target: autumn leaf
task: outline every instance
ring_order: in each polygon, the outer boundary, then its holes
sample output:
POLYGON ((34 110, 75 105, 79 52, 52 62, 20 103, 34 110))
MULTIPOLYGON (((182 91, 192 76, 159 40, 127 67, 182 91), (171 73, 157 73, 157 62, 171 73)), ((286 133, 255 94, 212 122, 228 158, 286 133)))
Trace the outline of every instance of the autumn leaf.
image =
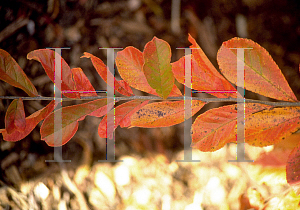
POLYGON ((7 109, 5 117, 5 127, 8 134, 10 134, 15 130, 17 130, 21 132, 25 129, 26 125, 25 114, 24 108, 23 101, 22 99, 14 99, 7 109))
MULTIPOLYGON (((220 74, 209 60, 205 54, 192 36, 189 34, 188 40, 193 44, 190 47, 192 51, 192 61, 193 59, 192 68, 192 79, 194 79, 196 83, 192 83, 192 88, 201 91, 205 90, 212 91, 217 91, 215 92, 207 92, 210 94, 216 96, 220 98, 226 98, 230 97, 235 98, 237 97, 236 89, 220 74), (203 75, 206 78, 203 81, 203 75), (224 92, 228 90, 230 92, 224 92)), ((173 64, 173 72, 175 77, 180 83, 184 84, 184 63, 185 59, 181 57, 181 59, 173 64)))
MULTIPOLYGON (((200 151, 209 152, 215 151, 223 147, 225 144, 236 141, 236 136, 237 114, 237 105, 235 104, 233 105, 224 106, 217 108, 211 109, 202 114, 197 117, 192 126, 192 143, 191 147, 199 149, 200 151)), ((272 108, 266 105, 249 103, 250 104, 245 104, 245 116, 246 118, 253 113, 258 112, 265 109, 272 108)), ((261 122, 257 121, 261 126, 261 122)))
POLYGON ((205 104, 205 102, 197 101, 192 101, 192 109, 184 110, 184 100, 181 101, 171 101, 155 102, 147 105, 132 115, 131 122, 131 127, 144 127, 148 128, 159 127, 165 127, 170 126, 181 123, 185 120, 185 110, 188 115, 186 119, 191 117, 201 109, 205 104))
POLYGON ((81 98, 82 97, 88 97, 97 96, 97 94, 95 90, 90 82, 86 76, 83 72, 81 68, 75 68, 71 69, 71 70, 73 77, 73 78, 75 82, 75 90, 79 92, 81 98))
POLYGON ((218 52, 217 56, 217 60, 221 71, 228 80, 236 85, 237 79, 237 49, 229 49, 232 48, 252 48, 250 49, 245 49, 244 51, 245 87, 246 89, 262 95, 268 97, 273 98, 278 100, 291 101, 297 101, 296 97, 290 88, 280 69, 265 49, 256 43, 251 40, 247 39, 239 38, 234 38, 230 40, 225 42, 224 42, 218 52))
POLYGON ((107 77, 111 79, 111 81, 114 80, 114 87, 111 88, 113 88, 118 92, 124 95, 128 96, 132 96, 133 94, 133 93, 129 85, 124 81, 118 81, 115 79, 113 74, 109 72, 108 76, 107 73, 107 67, 106 66, 101 59, 89 53, 85 52, 84 51, 84 55, 80 57, 83 58, 90 58, 93 64, 93 65, 103 80, 107 83, 107 77))
MULTIPOLYGON (((144 60, 143 53, 137 49, 133 47, 129 46, 131 47, 127 47, 123 50, 118 52, 116 58, 116 63, 120 76, 132 87, 138 90, 151 94, 155 95, 159 96, 158 95, 155 90, 149 85, 145 75, 143 71, 144 60)), ((180 91, 174 83, 170 96, 182 96, 181 92, 180 91)))
POLYGON ((43 123, 41 127, 41 138, 50 146, 59 146, 63 145, 69 141, 75 134, 78 128, 78 121, 83 120, 86 116, 94 113, 98 110, 97 114, 99 117, 105 115, 107 112, 107 99, 100 99, 85 103, 66 107, 64 107, 60 110, 57 110, 46 118, 43 123), (54 115, 60 113, 61 113, 62 125, 63 126, 54 132, 54 115), (55 134, 62 134, 62 139, 54 139, 55 134))
POLYGON ((153 94, 155 94, 156 93, 154 89, 150 87, 143 72, 142 71, 142 67, 144 63, 144 60, 142 52, 141 52, 137 49, 133 47, 127 47, 123 50, 118 52, 115 60, 120 76, 132 87, 139 90, 153 94))
MULTIPOLYGON (((258 165, 260 165, 264 167, 272 167, 276 169, 277 168, 285 166, 287 162, 288 157, 291 152, 291 149, 285 149, 275 148, 271 151, 267 152, 262 152, 258 157, 253 163, 253 164, 258 165)), ((283 140, 282 142, 284 142, 283 140)))
POLYGON ((172 67, 170 63, 171 59, 171 49, 168 43, 158 38, 154 37, 151 41, 147 43, 145 47, 143 52, 144 60, 143 71, 149 84, 156 92, 159 96, 165 99, 169 96, 172 90, 174 83, 174 77, 172 71, 172 67))
POLYGON ((181 58, 177 61, 173 63, 172 64, 172 70, 176 79, 178 82, 187 86, 185 79, 185 59, 187 59, 191 61, 191 77, 192 75, 190 86, 188 86, 190 88, 201 91, 206 92, 219 98, 225 98, 230 96, 232 97, 236 97, 236 91, 229 82, 228 82, 223 78, 222 80, 221 78, 216 76, 210 72, 204 69, 199 64, 196 60, 194 55, 188 55, 181 58), (231 91, 233 93, 225 92, 227 91, 231 91))
POLYGON ((8 133, 6 129, 2 129, 0 132, 2 133, 3 137, 4 140, 9 141, 14 141, 12 142, 18 141, 26 137, 37 125, 37 124, 50 114, 53 111, 55 102, 53 99, 47 106, 42 109, 35 112, 29 116, 25 118, 26 122, 26 125, 24 129, 22 129, 22 131, 15 129, 10 133, 8 133))
POLYGON ((1 49, 0 50, 0 79, 10 84, 11 85, 21 89, 25 91, 30 97, 38 96, 38 93, 36 89, 24 72, 18 64, 11 56, 9 53, 1 49))
POLYGON ((41 63, 46 73, 53 83, 55 83, 54 77, 55 71, 55 56, 59 56, 57 57, 61 59, 61 90, 63 94, 67 97, 72 98, 80 98, 80 94, 76 92, 69 92, 76 90, 76 83, 74 80, 72 72, 69 66, 61 56, 57 53, 56 52, 49 49, 38 49, 40 50, 35 50, 29 53, 28 52, 27 58, 30 60, 34 59, 35 60, 41 63))
POLYGON ((300 129, 300 107, 275 107, 277 108, 268 109, 260 111, 249 116, 245 118, 245 142, 253 146, 258 146, 260 147, 272 145, 278 143, 299 129, 300 129))
POLYGON ((292 151, 289 156, 287 161, 286 168, 286 177, 287 181, 296 193, 298 195, 300 195, 300 155, 300 142, 292 151))
POLYGON ((101 138, 107 138, 108 135, 110 140, 113 138, 112 133, 120 124, 120 127, 129 127, 131 123, 131 116, 137 111, 147 104, 150 100, 133 100, 122 104, 118 106, 104 117, 100 123, 98 129, 98 133, 101 138), (114 121, 111 121, 109 126, 114 129, 110 129, 110 134, 108 129, 107 131, 107 120, 108 115, 113 115, 114 121))

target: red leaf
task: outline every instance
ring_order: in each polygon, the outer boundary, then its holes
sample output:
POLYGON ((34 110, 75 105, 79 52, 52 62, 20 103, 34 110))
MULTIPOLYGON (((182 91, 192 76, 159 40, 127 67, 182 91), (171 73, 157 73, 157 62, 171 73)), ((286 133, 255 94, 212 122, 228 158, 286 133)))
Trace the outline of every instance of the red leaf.
POLYGON ((276 63, 273 60, 267 51, 259 45, 251 40, 239 38, 234 38, 230 40, 223 43, 217 54, 217 58, 221 71, 230 82, 236 84, 237 80, 237 49, 229 49, 232 48, 252 48, 244 51, 245 87, 246 89, 265 96, 280 100, 291 101, 297 101, 297 99, 292 91, 289 86, 287 82, 276 63))
POLYGON ((115 115, 114 118, 114 123, 108 126, 114 127, 112 128, 107 136, 108 131, 109 132, 107 129, 107 115, 103 118, 99 125, 98 129, 98 133, 101 138, 107 138, 108 135, 110 140, 111 139, 113 138, 112 133, 117 127, 119 124, 121 128, 122 127, 126 127, 130 126, 131 122, 130 118, 133 114, 144 106, 150 101, 148 100, 133 100, 122 104, 118 106, 113 110, 111 110, 109 114, 115 115))
MULTIPOLYGON (((145 127, 149 128, 158 127, 165 127, 174 125, 183 122, 185 117, 184 100, 180 101, 175 101, 173 102, 169 101, 157 102, 149 104, 145 106, 141 109, 135 113, 133 115, 131 119, 131 127, 145 127)), ((205 105, 205 102, 197 101, 192 101, 192 110, 187 110, 188 115, 189 114, 188 118, 192 117, 196 113, 205 105)))
MULTIPOLYGON (((141 91, 149 93, 149 94, 158 95, 154 89, 149 85, 145 75, 143 71, 142 71, 144 63, 143 53, 137 49, 133 47, 127 47, 123 50, 117 53, 116 62, 120 76, 132 87, 141 91)), ((174 85, 172 91, 170 95, 171 96, 182 96, 181 92, 180 91, 174 83, 174 85)))
POLYGON ((185 60, 186 58, 191 60, 191 73, 192 79, 189 88, 190 88, 201 91, 206 92, 217 97, 221 98, 232 97, 236 97, 236 93, 225 93, 225 91, 236 91, 229 83, 225 82, 221 79, 210 72, 202 68, 196 60, 194 55, 189 55, 181 58, 177 61, 173 63, 172 64, 172 70, 175 77, 178 82, 182 84, 186 85, 185 80, 185 60), (211 91, 217 91, 215 92, 209 92, 211 91))
POLYGON ((300 196, 300 144, 299 142, 298 146, 293 149, 288 158, 287 164, 286 167, 286 177, 287 181, 294 190, 298 196, 299 194, 300 196))
POLYGON ((81 104, 65 107, 59 110, 57 110, 46 118, 43 123, 41 127, 41 138, 50 146, 60 146, 66 144, 75 134, 78 128, 78 121, 83 120, 85 116, 97 113, 99 117, 107 113, 107 99, 101 99, 81 104), (54 116, 55 112, 57 114, 61 113, 62 125, 63 126, 54 132, 54 116), (63 139, 53 139, 57 135, 61 135, 63 139))
MULTIPOLYGON (((190 47, 192 50, 192 57, 195 62, 193 66, 194 66, 194 72, 195 82, 199 81, 195 87, 193 83, 192 86, 193 89, 201 90, 224 91, 236 91, 236 89, 219 73, 209 60, 195 40, 190 34, 188 39, 192 44, 190 47), (201 79, 196 77, 200 77, 205 75, 206 82, 201 79), (204 83, 210 83, 211 87, 206 84, 204 83), (194 50, 193 48, 198 48, 194 50)), ((177 80, 182 80, 182 76, 184 76, 183 71, 184 73, 184 58, 180 61, 181 63, 175 65, 180 68, 175 70, 174 74, 177 80)), ((227 98, 229 97, 236 98, 237 96, 236 92, 232 93, 219 92, 213 93, 210 92, 209 94, 216 96, 220 98, 227 98)))
POLYGON ((266 152, 262 152, 259 156, 254 162, 253 164, 258 164, 263 166, 266 167, 266 166, 281 167, 286 165, 289 155, 293 149, 297 146, 300 141, 300 133, 294 133, 278 143, 274 145, 274 149, 272 151, 266 152))
POLYGON ((8 134, 10 134, 15 130, 17 130, 21 132, 25 129, 26 125, 25 114, 24 107, 22 99, 14 99, 7 109, 5 117, 5 127, 8 134))
MULTIPOLYGON (((84 55, 80 57, 83 58, 90 58, 94 66, 98 73, 105 82, 107 83, 107 68, 106 66, 101 59, 89 53, 85 52, 84 51, 84 55)), ((109 73, 108 76, 112 80, 113 77, 114 79, 114 87, 116 91, 124 95, 129 96, 133 95, 133 93, 130 87, 129 86, 125 81, 121 82, 122 81, 117 81, 112 74, 113 73, 109 73)))
POLYGON ((76 90, 76 85, 73 77, 72 72, 69 66, 61 56, 57 53, 51 50, 47 49, 39 49, 28 53, 27 58, 31 60, 32 59, 39 61, 42 65, 46 73, 53 83, 55 83, 54 77, 55 71, 55 55, 59 57, 61 60, 61 79, 62 81, 61 86, 61 90, 66 97, 73 98, 80 98, 80 94, 75 92, 75 93, 69 92, 76 90))
POLYGON ((8 134, 8 132, 4 129, 1 131, 3 136, 3 139, 7 141, 18 141, 24 138, 36 127, 38 123, 50 114, 53 110, 55 101, 53 100, 44 108, 35 112, 28 117, 26 117, 26 125, 25 129, 21 132, 21 131, 15 129, 12 133, 8 134))
POLYGON ((291 151, 292 150, 273 149, 275 150, 273 150, 269 152, 265 152, 261 153, 257 159, 255 160, 253 164, 261 165, 265 167, 272 167, 276 168, 281 167, 286 165, 288 157, 291 151))
MULTIPOLYGON (((225 144, 236 141, 236 135, 237 113, 237 105, 223 106, 222 107, 209 110, 202 114, 197 117, 192 126, 192 144, 191 146, 205 152, 210 151, 215 151, 223 147, 225 144)), ((265 105, 248 103, 250 104, 245 104, 245 114, 246 120, 250 114, 272 107, 265 105)))
POLYGON ((75 89, 79 92, 80 96, 86 97, 89 96, 89 97, 93 96, 97 96, 97 94, 95 90, 90 82, 86 76, 83 72, 81 68, 74 68, 70 70, 72 72, 76 87, 75 89))
POLYGON ((101 117, 105 115, 106 113, 107 115, 107 110, 111 110, 114 106, 114 102, 112 101, 108 103, 109 104, 96 110, 90 113, 89 116, 101 117))
POLYGON ((25 91, 29 96, 33 97, 38 95, 38 93, 36 89, 24 72, 18 64, 10 55, 10 54, 5 51, 1 49, 0 50, 0 79, 8 83, 13 86, 17 87, 25 91))

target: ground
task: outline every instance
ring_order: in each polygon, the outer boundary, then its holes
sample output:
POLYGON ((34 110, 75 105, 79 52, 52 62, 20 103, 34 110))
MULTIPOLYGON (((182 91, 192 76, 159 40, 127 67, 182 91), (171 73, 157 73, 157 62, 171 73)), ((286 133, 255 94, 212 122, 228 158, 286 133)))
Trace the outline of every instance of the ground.
MULTIPOLYGON (((228 159, 235 159, 235 144, 229 145, 214 153, 204 153, 193 151, 193 159, 201 159, 200 163, 182 163, 174 161, 183 159, 183 125, 154 129, 146 129, 134 128, 130 129, 118 128, 116 132, 116 159, 123 159, 124 163, 99 163, 98 160, 105 160, 105 139, 98 138, 97 127, 101 119, 88 117, 79 124, 79 130, 72 140, 62 147, 63 159, 72 161, 61 165, 44 160, 53 160, 53 149, 40 139, 39 126, 26 138, 17 142, 7 142, 0 139, 0 159, 1 163, 0 184, 0 209, 163 209, 247 209, 247 195, 257 198, 261 195, 265 206, 270 205, 279 206, 278 202, 291 195, 289 188, 285 181, 284 168, 265 170, 257 166, 246 163, 228 163, 228 159)), ((131 45, 142 51, 146 43, 155 36, 168 42, 172 49, 172 61, 177 61, 185 52, 176 48, 189 47, 188 34, 193 36, 216 67, 216 52, 223 42, 237 36, 249 38, 266 48, 280 68, 298 98, 300 93, 299 76, 300 50, 300 3, 296 0, 279 0, 273 1, 245 0, 181 1, 179 26, 171 26, 173 21, 172 16, 172 1, 158 0, 101 1, 93 0, 46 0, 42 1, 20 0, 0 2, 0 48, 10 53, 24 70, 42 96, 53 96, 53 85, 38 62, 26 60, 26 56, 30 51, 50 47, 71 47, 63 51, 62 56, 71 67, 81 67, 96 90, 105 89, 105 84, 97 74, 89 59, 80 58, 85 51, 99 57, 106 63, 105 52, 98 47, 113 47, 124 48, 131 45)), ((27 96, 24 92, 0 81, 0 96, 27 96)), ((45 106, 50 101, 24 101, 26 116, 45 106)), ((5 111, 12 100, 0 100, 0 127, 4 128, 5 111)), ((273 148, 262 149, 246 147, 246 158, 255 159, 261 151, 266 151, 273 148)), ((246 97, 267 100, 250 92, 246 92, 246 97)), ((213 104, 205 107, 201 112, 223 104, 213 104)), ((79 103, 75 101, 71 103, 64 103, 64 106, 79 103)))

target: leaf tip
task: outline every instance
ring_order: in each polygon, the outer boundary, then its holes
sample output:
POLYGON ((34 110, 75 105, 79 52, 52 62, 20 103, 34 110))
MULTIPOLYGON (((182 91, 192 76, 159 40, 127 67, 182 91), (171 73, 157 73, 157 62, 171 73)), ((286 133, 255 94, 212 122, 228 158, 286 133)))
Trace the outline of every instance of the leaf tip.
POLYGON ((79 58, 91 58, 92 55, 90 53, 84 52, 82 56, 79 58))

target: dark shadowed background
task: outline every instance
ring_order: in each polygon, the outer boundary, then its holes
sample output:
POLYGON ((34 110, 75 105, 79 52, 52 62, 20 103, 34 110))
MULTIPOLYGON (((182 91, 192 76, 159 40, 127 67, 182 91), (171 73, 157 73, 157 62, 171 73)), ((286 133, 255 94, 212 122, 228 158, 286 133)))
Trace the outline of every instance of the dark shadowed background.
MULTIPOLYGON (((0 48, 6 50, 18 62, 35 86, 41 96, 53 96, 53 84, 47 76, 39 62, 26 60, 27 54, 33 50, 49 47, 70 47, 71 49, 62 51, 62 56, 72 68, 81 67, 96 90, 104 90, 106 85, 97 73, 89 59, 80 58, 86 51, 100 58, 106 63, 105 51, 98 47, 113 47, 124 48, 131 45, 142 51, 146 43, 155 36, 168 42, 172 49, 172 63, 184 55, 184 51, 175 48, 189 47, 188 33, 194 37, 214 65, 218 68, 216 60, 217 51, 223 42, 235 37, 248 38, 258 43, 268 51, 280 68, 298 99, 300 95, 299 71, 300 55, 300 2, 296 0, 238 0, 234 1, 228 0, 197 1, 189 0, 176 1, 166 0, 138 0, 118 1, 84 0, 45 0, 41 1, 25 0, 0 1, 0 48), (181 2, 178 7, 175 2, 181 2)), ((105 159, 105 140, 99 137, 97 131, 100 118, 87 117, 84 121, 80 121, 78 133, 63 147, 63 158, 72 160, 66 167, 72 180, 76 183, 85 201, 80 200, 79 196, 66 186, 63 175, 59 176, 61 169, 58 164, 43 161, 53 159, 53 149, 40 139, 39 129, 41 122, 26 139, 14 143, 5 141, 0 136, 0 160, 1 164, 0 185, 0 209, 22 209, 23 201, 30 207, 30 201, 35 209, 56 209, 64 201, 67 209, 84 208, 79 204, 84 202, 92 209, 168 209, 168 198, 172 209, 189 209, 188 205, 198 203, 194 200, 205 199, 193 209, 235 209, 239 208, 238 197, 245 192, 252 182, 246 179, 241 188, 232 193, 234 182, 220 179, 224 186, 225 198, 215 203, 207 198, 199 188, 208 186, 211 177, 226 177, 226 171, 228 155, 221 158, 225 162, 225 166, 217 159, 208 159, 208 163, 201 165, 216 171, 207 172, 198 188, 194 189, 196 178, 191 178, 193 173, 192 164, 186 167, 174 162, 183 149, 183 124, 170 127, 153 129, 131 128, 117 128, 116 133, 116 159, 126 156, 128 159, 135 157, 134 164, 165 164, 166 170, 164 175, 153 174, 153 180, 160 180, 160 176, 168 176, 170 180, 162 180, 158 185, 163 185, 170 181, 174 187, 178 181, 180 187, 170 190, 175 192, 163 192, 149 187, 151 199, 144 204, 134 197, 136 191, 134 187, 140 178, 131 171, 132 190, 126 198, 124 191, 128 183, 121 189, 115 178, 111 178, 116 191, 107 205, 100 197, 109 198, 96 183, 97 167, 109 177, 113 177, 114 164, 97 165, 97 160, 105 159), (30 183, 28 189, 35 189, 41 183, 52 192, 46 198, 40 198, 37 193, 25 192, 22 187, 24 182, 30 183), (82 176, 84 181, 77 181, 76 176, 81 166, 86 166, 92 172, 82 176), (86 183, 95 183, 99 192, 99 202, 90 200, 95 189, 86 183), (60 193, 57 199, 54 192, 56 188, 60 193), (161 198, 154 197, 156 190, 161 198), (7 189, 15 189, 14 194, 7 189), (215 168, 222 168, 222 173, 215 168), (164 196, 170 194, 170 198, 164 196)), ((23 91, 0 81, 0 96, 27 96, 23 91)), ((26 116, 46 106, 49 101, 24 101, 26 116)), ((0 102, 0 128, 4 128, 5 112, 12 100, 2 100, 0 102)), ((270 100, 249 92, 245 93, 247 98, 270 100)), ((200 113, 223 104, 207 104, 200 113)), ((271 196, 273 192, 268 188, 263 188, 261 194, 271 196)), ((64 106, 81 103, 81 100, 72 102, 64 102, 64 106)), ((139 195, 149 193, 143 188, 139 195)), ((136 95, 146 95, 141 92, 135 91, 136 95)), ((204 94, 194 94, 194 96, 208 96, 204 94)), ((279 191, 288 187, 284 185, 279 191)))

